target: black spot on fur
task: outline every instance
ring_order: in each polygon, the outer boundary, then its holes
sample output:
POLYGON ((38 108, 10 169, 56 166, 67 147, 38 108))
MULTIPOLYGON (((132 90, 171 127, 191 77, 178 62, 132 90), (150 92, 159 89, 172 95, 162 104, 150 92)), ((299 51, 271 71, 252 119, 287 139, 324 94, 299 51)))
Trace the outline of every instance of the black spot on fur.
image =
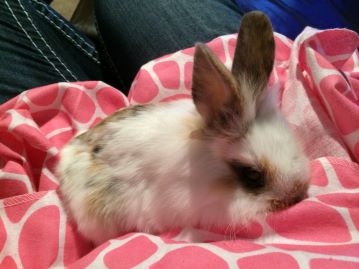
POLYGON ((94 146, 93 151, 94 154, 98 154, 102 149, 102 146, 98 144, 94 146))

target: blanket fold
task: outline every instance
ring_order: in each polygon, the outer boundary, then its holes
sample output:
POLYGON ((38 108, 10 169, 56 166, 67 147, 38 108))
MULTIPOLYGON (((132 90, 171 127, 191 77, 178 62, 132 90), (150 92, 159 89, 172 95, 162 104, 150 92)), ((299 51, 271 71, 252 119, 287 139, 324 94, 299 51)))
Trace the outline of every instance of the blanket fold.
MULTIPOLYGON (((270 215, 246 228, 240 227, 213 231, 195 230, 170 231, 166 234, 156 236, 142 233, 128 233, 96 247, 79 235, 64 208, 57 190, 58 181, 54 172, 61 148, 76 134, 85 131, 118 109, 130 105, 154 102, 165 102, 181 98, 190 98, 192 66, 194 48, 189 48, 151 61, 142 67, 132 85, 128 98, 120 92, 102 82, 93 81, 72 83, 59 83, 29 90, 0 106, 0 268, 47 268, 51 267, 90 268, 217 268, 323 268, 359 268, 359 152, 359 36, 354 32, 342 28, 322 31, 307 27, 294 42, 281 34, 275 34, 276 50, 275 66, 270 79, 269 90, 277 91, 280 108, 303 145, 311 161, 311 185, 307 199, 285 211, 270 215)), ((227 67, 231 67, 237 35, 227 35, 215 39, 208 44, 227 67)))

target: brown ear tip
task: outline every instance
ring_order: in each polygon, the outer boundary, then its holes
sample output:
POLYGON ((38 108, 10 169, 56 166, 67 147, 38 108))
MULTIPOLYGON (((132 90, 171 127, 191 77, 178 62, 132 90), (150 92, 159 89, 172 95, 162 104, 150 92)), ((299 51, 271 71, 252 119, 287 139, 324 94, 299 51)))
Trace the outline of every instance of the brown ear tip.
POLYGON ((198 41, 195 45, 196 49, 197 47, 200 48, 207 46, 206 45, 206 44, 199 42, 198 41))
POLYGON ((253 11, 251 11, 247 13, 243 16, 243 19, 258 19, 262 18, 270 20, 269 19, 268 17, 264 12, 257 10, 253 11))
POLYGON ((250 23, 261 22, 268 25, 271 25, 271 22, 269 18, 266 14, 261 11, 255 10, 257 11, 252 11, 245 14, 242 19, 242 24, 245 23, 250 23))
POLYGON ((197 43, 195 46, 194 58, 194 62, 195 64, 201 62, 204 60, 207 61, 213 61, 213 58, 215 58, 215 56, 211 50, 206 44, 202 43, 197 43))
POLYGON ((207 45, 203 43, 196 43, 195 46, 195 54, 202 53, 202 54, 208 52, 209 49, 207 45))

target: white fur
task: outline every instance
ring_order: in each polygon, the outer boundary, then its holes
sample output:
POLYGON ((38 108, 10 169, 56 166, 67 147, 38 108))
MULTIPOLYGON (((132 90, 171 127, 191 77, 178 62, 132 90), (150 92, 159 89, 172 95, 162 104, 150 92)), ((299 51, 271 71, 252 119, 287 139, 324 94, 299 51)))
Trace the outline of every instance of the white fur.
MULTIPOLYGON (((184 100, 156 107, 152 111, 142 114, 135 119, 126 119, 120 122, 121 126, 114 123, 111 127, 115 134, 113 141, 119 141, 119 144, 111 144, 102 151, 103 157, 107 158, 111 173, 118 178, 120 187, 126 190, 121 194, 110 198, 106 207, 114 209, 112 217, 115 223, 117 218, 123 223, 123 227, 117 227, 116 232, 132 229, 153 232, 166 230, 176 226, 180 227, 199 224, 204 219, 213 218, 213 223, 222 220, 224 216, 217 220, 218 215, 226 215, 219 203, 221 203, 220 198, 210 194, 211 183, 228 169, 224 164, 218 162, 218 158, 203 143, 196 140, 187 139, 196 126, 182 124, 188 119, 197 121, 199 116, 195 110, 192 101, 184 100), (212 215, 213 211, 203 211, 207 216, 201 213, 204 208, 217 204, 218 210, 217 214, 212 215), (208 167, 212 168, 208 174, 208 167)), ((87 215, 83 201, 88 191, 85 186, 88 168, 92 166, 90 155, 80 142, 65 147, 61 155, 61 159, 58 169, 60 175, 66 175, 65 168, 74 167, 71 179, 63 178, 62 186, 70 208, 83 234, 91 239, 96 239, 96 233, 88 232, 87 221, 91 227, 92 223, 87 215), (74 151, 79 149, 85 151, 79 156, 75 156, 74 151), (67 189, 67 181, 72 186, 67 189)))
POLYGON ((183 100, 155 106, 149 111, 145 111, 136 117, 109 124, 109 133, 114 133, 113 143, 109 143, 101 152, 101 157, 109 160, 98 181, 107 180, 114 176, 118 182, 113 186, 115 190, 105 198, 100 211, 106 211, 111 222, 105 224, 95 216, 90 216, 86 210, 85 199, 91 190, 85 185, 88 178, 92 176, 89 168, 93 165, 87 145, 79 141, 73 142, 63 149, 58 170, 59 174, 69 176, 62 179, 62 190, 74 218, 78 224, 80 232, 86 237, 98 243, 115 236, 124 231, 135 230, 150 232, 159 232, 178 227, 202 225, 206 227, 245 223, 268 210, 268 201, 272 198, 266 194, 257 196, 249 193, 239 186, 231 192, 218 190, 214 187, 223 176, 229 174, 229 168, 222 159, 239 159, 246 154, 250 157, 248 161, 253 163, 258 156, 271 156, 271 161, 283 171, 282 175, 289 178, 304 166, 300 161, 296 168, 292 159, 298 157, 298 150, 294 139, 282 120, 275 116, 269 121, 256 121, 246 137, 245 142, 223 147, 224 140, 215 139, 211 142, 188 138, 198 127, 197 122, 202 122, 191 100, 183 100), (76 150, 82 153, 76 155, 76 150))

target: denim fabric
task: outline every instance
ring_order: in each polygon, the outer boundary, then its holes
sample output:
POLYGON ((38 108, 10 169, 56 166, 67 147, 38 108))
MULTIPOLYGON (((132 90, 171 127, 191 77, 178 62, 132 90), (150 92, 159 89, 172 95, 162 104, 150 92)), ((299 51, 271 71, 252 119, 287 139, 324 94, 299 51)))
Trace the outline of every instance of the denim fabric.
POLYGON ((47 5, 45 0, 0 0, 0 104, 5 101, 30 88, 63 81, 102 80, 126 92, 139 68, 148 61, 168 53, 191 46, 196 42, 206 42, 220 35, 236 32, 242 15, 233 0, 159 0, 153 1, 141 0, 96 0, 96 11, 98 26, 100 33, 99 44, 96 45, 87 38, 47 5), (98 56, 97 48, 99 48, 101 57, 98 56))
POLYGON ((197 41, 206 42, 220 35, 237 32, 242 14, 233 0, 228 0, 158 0, 154 1, 142 0, 96 0, 95 5, 96 17, 101 40, 101 46, 99 50, 103 62, 109 66, 108 70, 112 71, 119 85, 123 84, 127 90, 139 68, 148 61, 163 55, 185 48, 193 46, 197 41))
POLYGON ((94 80, 102 80, 100 63, 95 46, 92 42, 79 32, 46 4, 40 0, 0 0, 0 104, 27 89, 56 82, 65 81, 94 80))

